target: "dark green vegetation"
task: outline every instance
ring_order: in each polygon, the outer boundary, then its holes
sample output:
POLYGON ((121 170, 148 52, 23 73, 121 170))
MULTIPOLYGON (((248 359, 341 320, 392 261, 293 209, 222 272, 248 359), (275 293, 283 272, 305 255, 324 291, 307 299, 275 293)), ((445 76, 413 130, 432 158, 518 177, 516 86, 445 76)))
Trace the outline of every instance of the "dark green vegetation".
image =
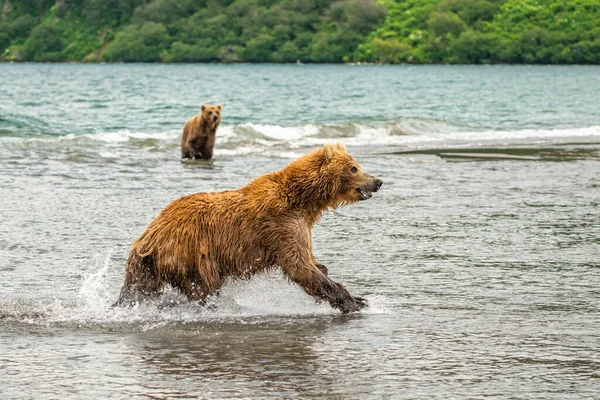
POLYGON ((5 4, 0 31, 0 53, 4 59, 41 61, 76 60, 92 61, 191 62, 293 62, 300 60, 307 62, 339 62, 348 61, 358 45, 366 39, 367 35, 384 21, 387 9, 373 0, 351 0, 333 1, 311 0, 105 0, 1 0, 5 4))
POLYGON ((0 19, 0 58, 4 60, 29 61, 223 62, 372 62, 395 63, 600 63, 600 0, 280 0, 0 0, 2 7, 0 19))
POLYGON ((600 63, 600 0, 407 0, 403 1, 381 0, 388 10, 385 22, 360 46, 354 55, 354 59, 365 61, 391 63, 411 62, 416 63, 530 63, 554 64, 565 63, 600 63))

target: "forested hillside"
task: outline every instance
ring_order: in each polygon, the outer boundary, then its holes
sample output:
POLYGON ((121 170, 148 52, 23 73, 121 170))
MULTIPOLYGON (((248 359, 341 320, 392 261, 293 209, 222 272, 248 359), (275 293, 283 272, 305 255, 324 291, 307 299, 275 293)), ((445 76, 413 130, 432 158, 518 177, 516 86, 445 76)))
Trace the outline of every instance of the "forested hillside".
POLYGON ((2 7, 0 19, 0 59, 19 61, 59 61, 190 62, 371 62, 394 63, 600 63, 600 0, 257 0, 0 0, 2 7))
POLYGON ((402 1, 382 0, 388 11, 385 22, 379 26, 359 48, 353 56, 355 60, 389 63, 411 62, 416 63, 539 63, 549 64, 564 63, 600 63, 600 0, 408 0, 402 1))

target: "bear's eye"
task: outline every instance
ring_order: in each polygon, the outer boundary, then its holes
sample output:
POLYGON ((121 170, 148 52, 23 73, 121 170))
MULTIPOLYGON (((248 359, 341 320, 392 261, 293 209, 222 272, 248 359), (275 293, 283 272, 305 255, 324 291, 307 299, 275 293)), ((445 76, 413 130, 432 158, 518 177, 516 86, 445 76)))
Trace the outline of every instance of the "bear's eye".
POLYGON ((357 173, 358 171, 357 167, 356 166, 352 166, 354 167, 350 167, 352 168, 350 169, 352 173, 357 173))

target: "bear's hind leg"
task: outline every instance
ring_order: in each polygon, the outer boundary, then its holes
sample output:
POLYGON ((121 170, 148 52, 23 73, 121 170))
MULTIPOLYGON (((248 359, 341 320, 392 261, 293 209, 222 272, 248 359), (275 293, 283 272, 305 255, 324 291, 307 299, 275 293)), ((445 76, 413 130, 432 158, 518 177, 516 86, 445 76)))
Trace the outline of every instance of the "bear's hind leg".
POLYGON ((161 295, 163 290, 163 282, 138 282, 136 283, 125 283, 120 292, 119 298, 113 305, 113 307, 118 306, 132 306, 143 301, 155 299, 161 295))
POLYGON ((200 256, 199 261, 200 267, 191 270, 184 279, 177 282, 176 286, 182 294, 186 295, 189 301, 197 301, 203 304, 206 302, 207 297, 217 293, 221 286, 222 282, 217 271, 216 264, 208 260, 207 256, 200 256))
POLYGON ((187 281, 185 282, 181 282, 177 287, 181 293, 187 297, 190 302, 197 302, 204 306, 209 296, 219 295, 219 288, 211 290, 204 285, 199 281, 187 281))
POLYGON ((200 282, 191 281, 187 280, 183 282, 181 282, 177 285, 177 289, 188 298, 189 301, 200 301, 201 303, 204 301, 208 294, 206 294, 200 282))
POLYGON ((189 274, 184 280, 177 282, 176 286, 179 291, 187 297, 189 301, 196 301, 203 305, 206 301, 206 298, 216 293, 219 289, 221 285, 219 284, 210 286, 205 283, 205 279, 197 272, 189 274))
POLYGON ((118 300, 113 306, 131 306, 141 301, 146 300, 153 299, 159 296, 163 291, 164 283, 158 276, 153 256, 145 256, 141 257, 132 251, 127 262, 126 269, 125 282, 121 290, 118 300))

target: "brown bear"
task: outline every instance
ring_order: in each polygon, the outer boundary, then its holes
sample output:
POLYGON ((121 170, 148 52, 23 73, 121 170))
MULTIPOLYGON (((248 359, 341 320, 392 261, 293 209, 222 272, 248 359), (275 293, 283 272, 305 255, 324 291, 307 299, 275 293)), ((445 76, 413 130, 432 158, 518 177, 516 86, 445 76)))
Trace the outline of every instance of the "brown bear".
POLYGON ((317 262, 312 252, 311 230, 324 211, 346 204, 368 199, 382 186, 382 181, 364 172, 342 144, 324 146, 293 161, 283 169, 260 176, 242 188, 230 191, 192 194, 171 202, 149 225, 144 232, 133 244, 126 264, 125 281, 116 305, 132 304, 145 297, 158 297, 166 283, 178 289, 191 300, 204 300, 219 289, 226 278, 247 278, 262 271, 280 267, 287 278, 301 286, 304 291, 319 301, 324 300, 344 313, 358 311, 367 304, 361 297, 353 297, 344 286, 331 280, 328 276, 326 267, 317 262))
POLYGON ((186 122, 181 139, 181 150, 182 158, 199 159, 203 159, 208 160, 212 158, 214 145, 216 138, 216 131, 221 119, 222 105, 201 105, 201 113, 190 119, 186 122))

